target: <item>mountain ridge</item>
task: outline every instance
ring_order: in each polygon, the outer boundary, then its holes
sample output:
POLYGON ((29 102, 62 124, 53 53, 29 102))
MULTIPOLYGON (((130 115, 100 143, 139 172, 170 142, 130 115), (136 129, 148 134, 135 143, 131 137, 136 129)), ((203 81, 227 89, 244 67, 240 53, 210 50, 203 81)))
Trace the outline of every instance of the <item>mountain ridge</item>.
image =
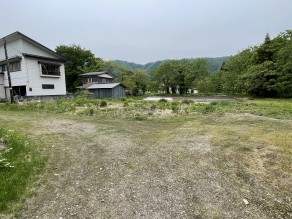
MULTIPOLYGON (((132 62, 120 60, 113 60, 112 62, 128 68, 132 70, 139 69, 141 69, 147 71, 148 73, 152 71, 153 69, 157 67, 164 62, 165 62, 171 59, 168 59, 164 60, 159 60, 154 62, 150 62, 145 64, 139 64, 132 62)), ((210 74, 221 69, 222 64, 232 57, 233 56, 224 56, 220 57, 204 57, 200 59, 205 59, 208 61, 210 68, 210 74)), ((186 58, 189 60, 193 60, 198 59, 200 58, 186 58)))

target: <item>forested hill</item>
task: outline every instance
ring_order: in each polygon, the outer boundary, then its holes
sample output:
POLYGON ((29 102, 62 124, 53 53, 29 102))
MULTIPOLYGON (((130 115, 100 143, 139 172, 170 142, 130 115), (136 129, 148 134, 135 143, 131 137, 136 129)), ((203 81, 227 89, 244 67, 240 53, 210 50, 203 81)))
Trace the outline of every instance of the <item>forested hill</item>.
POLYGON ((165 62, 166 60, 159 61, 148 63, 144 65, 131 62, 124 61, 120 60, 114 60, 113 62, 125 67, 126 67, 133 70, 138 69, 142 69, 148 72, 151 72, 154 68, 158 67, 161 63, 165 62))
MULTIPOLYGON (((142 69, 148 72, 151 72, 154 68, 158 67, 161 63, 168 61, 166 60, 162 60, 145 64, 145 65, 119 60, 114 60, 113 62, 130 69, 142 69)), ((231 56, 226 56, 222 57, 208 58, 209 57, 203 58, 207 60, 210 66, 210 72, 212 73, 219 70, 224 62, 231 58, 231 56)), ((192 60, 191 58, 190 60, 192 60)))

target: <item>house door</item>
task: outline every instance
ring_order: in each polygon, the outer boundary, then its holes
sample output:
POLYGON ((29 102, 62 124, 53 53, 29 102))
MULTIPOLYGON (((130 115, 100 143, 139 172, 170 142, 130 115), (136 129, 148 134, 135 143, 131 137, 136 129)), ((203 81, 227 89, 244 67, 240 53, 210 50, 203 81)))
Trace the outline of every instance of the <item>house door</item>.
POLYGON ((13 88, 12 86, 13 94, 13 95, 24 96, 26 96, 26 86, 14 86, 13 88))

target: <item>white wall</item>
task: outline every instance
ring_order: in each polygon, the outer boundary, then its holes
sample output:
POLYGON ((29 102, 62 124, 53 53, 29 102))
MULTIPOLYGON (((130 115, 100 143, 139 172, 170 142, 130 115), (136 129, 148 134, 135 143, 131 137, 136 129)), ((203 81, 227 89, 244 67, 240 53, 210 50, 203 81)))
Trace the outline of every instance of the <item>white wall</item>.
POLYGON ((45 76, 41 76, 41 67, 37 59, 29 58, 26 57, 25 60, 27 69, 28 79, 27 92, 27 96, 31 96, 52 95, 64 95, 66 94, 65 73, 64 68, 64 64, 62 63, 58 63, 62 66, 60 66, 61 75, 60 77, 52 76, 53 77, 48 76, 44 77, 45 76), (54 89, 42 89, 42 84, 54 84, 54 89), (29 88, 33 89, 31 90, 33 91, 29 91, 29 88))
MULTIPOLYGON (((66 95, 65 73, 64 64, 62 63, 57 63, 61 65, 60 69, 61 73, 60 77, 51 76, 41 76, 41 67, 38 59, 27 57, 23 57, 22 53, 32 54, 34 55, 52 58, 57 58, 53 54, 44 49, 37 46, 24 39, 20 39, 7 43, 7 47, 8 57, 11 58, 17 56, 22 56, 21 65, 21 71, 11 72, 11 78, 12 86, 26 86, 26 90, 27 96, 57 95, 66 95), (54 84, 54 89, 42 89, 42 84, 54 84), (33 91, 28 91, 30 87, 33 91)), ((9 87, 7 73, 5 73, 4 76, 2 74, 2 83, 0 78, 0 98, 5 98, 5 87, 9 87)), ((4 60, 5 58, 4 46, 2 45, 0 48, 0 60, 4 60)), ((7 88, 7 95, 9 95, 9 89, 7 88)))
MULTIPOLYGON (((12 42, 7 43, 7 50, 8 56, 9 58, 17 56, 22 56, 22 40, 20 39, 12 42)), ((5 60, 5 53, 4 46, 0 46, 0 60, 5 60)))
POLYGON ((0 74, 0 99, 5 99, 6 98, 5 94, 4 85, 4 75, 2 74, 0 74))
POLYGON ((23 48, 22 49, 23 53, 31 54, 39 56, 49 57, 52 58, 56 58, 55 56, 48 52, 30 43, 24 39, 22 41, 23 48))
MULTIPOLYGON (((10 74, 12 86, 22 86, 27 85, 27 76, 25 64, 24 59, 22 59, 21 62, 21 71, 10 72, 10 74)), ((9 87, 7 71, 5 71, 4 78, 4 85, 5 87, 9 87)))

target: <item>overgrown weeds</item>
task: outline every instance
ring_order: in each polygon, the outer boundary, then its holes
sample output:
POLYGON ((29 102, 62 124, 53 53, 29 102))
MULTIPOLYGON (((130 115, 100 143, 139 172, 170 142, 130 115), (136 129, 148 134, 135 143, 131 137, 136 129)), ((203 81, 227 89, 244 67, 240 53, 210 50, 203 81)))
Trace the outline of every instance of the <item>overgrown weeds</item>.
POLYGON ((17 132, 0 128, 0 138, 5 146, 0 152, 0 212, 12 212, 17 209, 21 208, 21 200, 23 200, 28 190, 27 189, 37 178, 37 177, 43 170, 45 165, 46 157, 41 154, 38 150, 38 147, 29 139, 25 136, 17 132))
POLYGON ((241 101, 228 101, 205 103, 200 102, 198 103, 189 98, 178 101, 168 101, 163 98, 156 102, 142 100, 144 99, 122 98, 121 100, 109 99, 105 99, 101 100, 88 98, 84 96, 79 96, 73 99, 60 99, 56 101, 27 102, 20 104, 9 104, 11 103, 0 104, 0 110, 19 111, 38 111, 73 114, 81 115, 114 117, 134 119, 136 114, 147 115, 147 119, 167 115, 162 111, 171 111, 173 115, 195 113, 199 114, 220 113, 249 113, 261 116, 266 116, 274 118, 279 118, 292 119, 292 101, 288 99, 263 99, 249 100, 245 99, 241 101))

